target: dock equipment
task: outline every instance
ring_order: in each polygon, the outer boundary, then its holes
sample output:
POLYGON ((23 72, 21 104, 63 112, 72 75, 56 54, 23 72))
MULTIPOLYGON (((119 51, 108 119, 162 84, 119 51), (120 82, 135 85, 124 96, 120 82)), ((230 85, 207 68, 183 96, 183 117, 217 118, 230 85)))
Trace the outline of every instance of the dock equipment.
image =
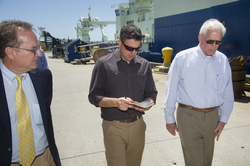
POLYGON ((232 77, 233 85, 234 95, 235 99, 239 99, 242 98, 242 94, 246 94, 244 92, 245 88, 246 76, 246 70, 244 70, 244 66, 247 61, 249 58, 249 57, 245 59, 244 60, 243 56, 240 56, 231 60, 229 60, 229 62, 232 72, 232 77))
POLYGON ((84 42, 79 39, 75 39, 63 46, 63 55, 64 61, 69 63, 70 62, 76 60, 74 59, 78 59, 82 57, 81 53, 79 53, 77 49, 78 47, 78 46, 82 45, 86 45, 87 43, 84 42))
POLYGON ((101 57, 115 51, 115 49, 119 47, 118 42, 118 40, 112 40, 114 41, 110 41, 97 43, 82 45, 77 46, 77 53, 80 53, 81 55, 81 57, 78 61, 80 60, 82 63, 86 63, 87 61, 94 60, 95 62, 101 57))
POLYGON ((116 24, 116 21, 99 21, 101 20, 97 17, 92 17, 92 13, 91 8, 88 8, 88 9, 89 12, 88 17, 81 17, 78 23, 77 22, 77 27, 75 27, 75 29, 77 33, 77 38, 80 38, 81 36, 82 41, 86 42, 90 42, 90 39, 89 32, 98 27, 100 27, 100 28, 102 35, 102 40, 103 42, 108 41, 108 36, 105 35, 103 27, 105 27, 109 24, 116 24))

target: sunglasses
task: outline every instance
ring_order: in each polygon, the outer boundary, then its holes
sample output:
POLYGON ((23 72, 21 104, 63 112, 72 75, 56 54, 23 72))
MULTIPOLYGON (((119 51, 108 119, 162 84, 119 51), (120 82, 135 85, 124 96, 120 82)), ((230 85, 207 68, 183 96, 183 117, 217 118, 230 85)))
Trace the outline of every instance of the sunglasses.
POLYGON ((203 35, 203 37, 206 41, 207 44, 212 44, 216 43, 216 45, 220 45, 224 42, 223 41, 213 40, 207 40, 203 35))
POLYGON ((20 49, 32 52, 35 54, 33 55, 36 55, 38 48, 38 47, 33 50, 26 49, 24 48, 12 47, 13 48, 20 49))
POLYGON ((138 48, 135 48, 125 45, 122 40, 121 41, 124 46, 126 50, 131 51, 135 51, 133 50, 138 51, 142 48, 141 47, 140 45, 138 48))

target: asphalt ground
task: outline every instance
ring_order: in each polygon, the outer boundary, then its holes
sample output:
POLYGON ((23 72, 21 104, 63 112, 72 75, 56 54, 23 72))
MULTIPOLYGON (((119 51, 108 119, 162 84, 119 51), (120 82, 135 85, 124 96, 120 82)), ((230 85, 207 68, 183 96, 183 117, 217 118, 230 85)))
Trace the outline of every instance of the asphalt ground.
MULTIPOLYGON (((52 72, 53 76, 53 85, 52 114, 55 137, 61 160, 63 166, 106 166, 105 151, 103 143, 102 126, 101 128, 102 120, 100 117, 100 108, 97 108, 89 103, 88 98, 89 85, 94 64, 92 61, 86 64, 74 65, 69 63, 65 63, 63 59, 57 59, 49 58, 52 53, 46 53, 49 68, 52 72)), ((141 166, 185 166, 180 142, 179 135, 173 136, 167 132, 165 125, 163 106, 164 102, 164 96, 166 85, 166 74, 153 73, 158 93, 156 104, 144 115, 144 119, 147 125, 146 136, 146 142, 142 160, 141 166)), ((239 99, 235 100, 234 104, 234 108, 228 123, 225 127, 222 133, 219 141, 215 143, 215 147, 213 163, 214 166, 250 166, 250 93, 246 91, 246 95, 239 99)))

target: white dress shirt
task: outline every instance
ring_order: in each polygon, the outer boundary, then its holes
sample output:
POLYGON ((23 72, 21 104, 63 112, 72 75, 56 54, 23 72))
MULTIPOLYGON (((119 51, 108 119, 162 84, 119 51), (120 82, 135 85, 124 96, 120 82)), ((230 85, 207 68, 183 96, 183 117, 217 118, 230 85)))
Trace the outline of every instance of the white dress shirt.
MULTIPOLYGON (((48 143, 41 115, 40 108, 34 87, 30 77, 28 73, 24 73, 23 76, 22 83, 22 87, 28 102, 31 118, 32 127, 33 131, 35 146, 35 150, 36 156, 42 154, 48 145, 48 143)), ((7 101, 9 110, 11 126, 12 140, 12 161, 10 162, 19 162, 19 142, 18 137, 16 108, 16 103, 15 96, 17 85, 17 81, 15 78, 17 75, 12 72, 7 68, 3 64, 1 58, 0 61, 0 66, 2 73, 7 101)))
POLYGON ((176 102, 191 106, 198 108, 204 108, 219 107, 220 119, 221 122, 227 123, 228 120, 233 108, 234 98, 232 83, 232 79, 231 70, 227 57, 223 53, 216 51, 214 55, 210 56, 206 56, 202 51, 199 44, 198 46, 179 52, 174 59, 170 67, 167 78, 165 97, 164 106, 165 118, 167 125, 175 122, 174 114, 176 102))

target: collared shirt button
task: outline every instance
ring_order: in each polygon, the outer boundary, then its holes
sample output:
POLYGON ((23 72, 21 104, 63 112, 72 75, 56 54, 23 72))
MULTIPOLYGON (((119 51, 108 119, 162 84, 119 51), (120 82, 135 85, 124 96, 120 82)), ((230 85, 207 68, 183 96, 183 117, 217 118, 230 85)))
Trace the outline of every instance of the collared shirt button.
POLYGON ((11 151, 11 148, 8 148, 9 151, 11 151))

